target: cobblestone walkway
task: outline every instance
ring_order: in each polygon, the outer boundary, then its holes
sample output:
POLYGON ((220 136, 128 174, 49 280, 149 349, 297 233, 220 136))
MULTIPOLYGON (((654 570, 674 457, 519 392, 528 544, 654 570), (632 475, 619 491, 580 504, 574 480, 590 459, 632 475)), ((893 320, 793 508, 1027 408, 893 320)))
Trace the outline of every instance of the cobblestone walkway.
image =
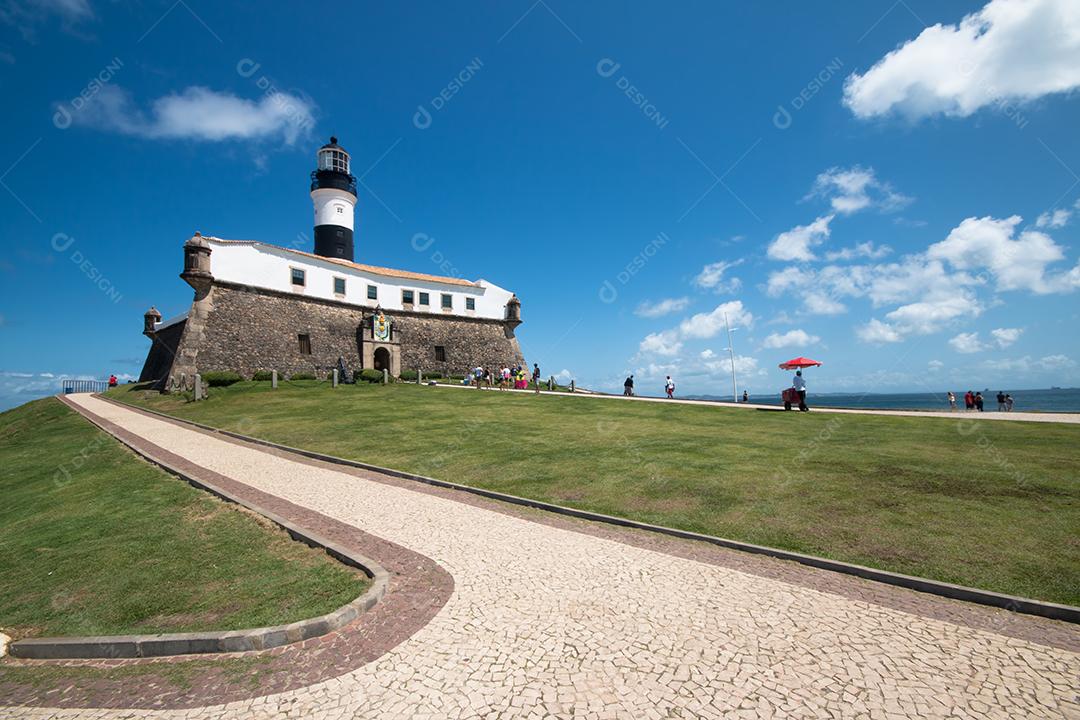
POLYGON ((469 718, 489 717, 682 718, 860 717, 873 718, 1080 718, 1077 653, 949 622, 540 523, 433 494, 370 480, 230 443, 87 396, 78 396, 75 402, 114 423, 198 465, 386 539, 438 562, 454 579, 453 595, 428 624, 381 657, 347 674, 298 690, 201 709, 138 711, 0 709, 0 716, 27 718, 77 717, 262 718, 276 717, 469 718))

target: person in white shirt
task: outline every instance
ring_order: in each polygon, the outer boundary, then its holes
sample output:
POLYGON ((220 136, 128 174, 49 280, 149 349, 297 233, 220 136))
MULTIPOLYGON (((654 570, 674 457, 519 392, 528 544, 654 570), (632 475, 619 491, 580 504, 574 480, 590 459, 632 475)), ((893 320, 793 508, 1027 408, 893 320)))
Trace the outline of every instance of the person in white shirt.
POLYGON ((799 398, 799 407, 800 411, 808 411, 809 409, 806 403, 806 383, 802 375, 801 370, 798 370, 793 380, 792 387, 798 392, 799 398))
POLYGON ((673 398, 675 387, 675 383, 670 375, 666 377, 665 388, 666 394, 669 399, 673 398))

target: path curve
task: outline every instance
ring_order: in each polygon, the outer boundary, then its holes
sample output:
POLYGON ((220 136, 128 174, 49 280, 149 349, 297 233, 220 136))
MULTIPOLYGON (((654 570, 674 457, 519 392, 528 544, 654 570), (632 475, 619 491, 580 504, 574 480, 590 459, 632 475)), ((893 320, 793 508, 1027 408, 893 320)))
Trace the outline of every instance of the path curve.
POLYGON ((428 624, 378 659, 336 678, 288 692, 200 709, 131 711, 8 709, 20 718, 129 717, 204 718, 303 717, 586 717, 590 718, 743 717, 1080 717, 1076 680, 1080 655, 1069 650, 927 617, 517 517, 434 494, 370 480, 219 439, 88 396, 76 396, 75 403, 197 465, 391 541, 434 560, 454 577, 454 593, 428 624))

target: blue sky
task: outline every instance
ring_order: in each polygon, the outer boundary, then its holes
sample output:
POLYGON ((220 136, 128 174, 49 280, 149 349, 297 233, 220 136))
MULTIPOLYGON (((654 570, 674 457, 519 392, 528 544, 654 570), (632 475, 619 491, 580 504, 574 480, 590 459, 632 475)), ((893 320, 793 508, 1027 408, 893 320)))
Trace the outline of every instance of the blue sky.
POLYGON ((8 101, 0 120, 5 140, 0 158, 0 288, 0 407, 53 391, 58 375, 137 375, 149 342, 140 334, 143 311, 153 303, 168 316, 187 309, 192 291, 179 278, 182 242, 194 232, 286 244, 311 235, 308 181, 316 147, 333 132, 350 151, 361 185, 357 222, 358 261, 490 280, 518 293, 526 322, 518 333, 528 360, 589 386, 612 390, 632 371, 642 391, 659 394, 664 374, 674 375, 680 393, 730 393, 724 314, 733 322, 740 390, 772 395, 786 384, 778 362, 802 354, 826 363, 809 374, 811 391, 926 390, 1079 385, 1077 311, 1080 174, 1080 6, 1068 0, 772 4, 566 2, 283 4, 273 12, 226 3, 43 1, 0 4, 0 87, 8 101), (420 232, 436 240, 421 253, 412 239, 420 232))

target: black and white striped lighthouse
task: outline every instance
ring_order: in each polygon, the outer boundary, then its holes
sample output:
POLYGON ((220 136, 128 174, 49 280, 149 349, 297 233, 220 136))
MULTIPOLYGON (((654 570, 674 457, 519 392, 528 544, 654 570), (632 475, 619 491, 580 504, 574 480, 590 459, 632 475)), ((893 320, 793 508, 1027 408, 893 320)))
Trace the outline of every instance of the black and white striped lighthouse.
POLYGON ((354 228, 354 211, 357 201, 356 180, 350 171, 350 156, 337 142, 337 137, 331 137, 329 142, 317 151, 317 169, 311 173, 311 196, 314 208, 314 254, 326 257, 354 260, 353 232, 354 228))

